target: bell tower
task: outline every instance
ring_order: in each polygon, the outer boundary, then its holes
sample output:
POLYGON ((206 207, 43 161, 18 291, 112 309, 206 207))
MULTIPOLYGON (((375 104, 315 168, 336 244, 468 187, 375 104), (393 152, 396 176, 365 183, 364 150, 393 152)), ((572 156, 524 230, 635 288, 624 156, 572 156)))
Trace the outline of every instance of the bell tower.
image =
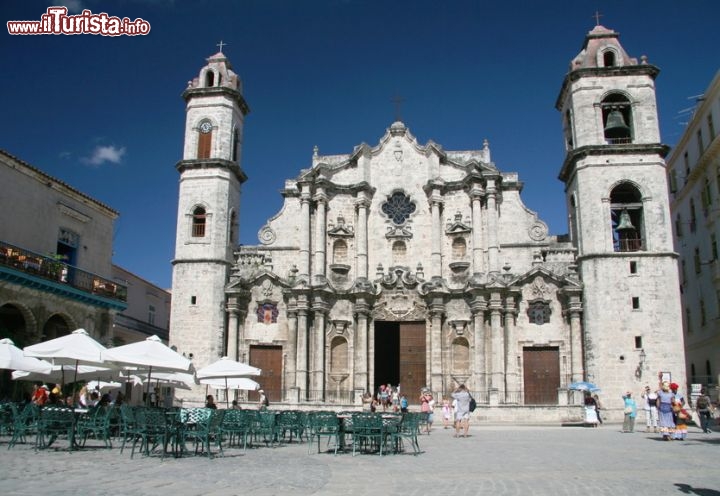
POLYGON ((182 96, 186 103, 186 118, 183 159, 175 166, 180 174, 176 240, 173 267, 172 299, 170 323, 170 344, 192 359, 196 369, 208 364, 225 354, 225 327, 224 292, 238 239, 238 215, 241 187, 246 178, 241 166, 241 148, 244 119, 249 109, 243 97, 241 81, 224 54, 220 51, 209 58, 197 77, 190 81, 182 96))
POLYGON ((677 258, 673 245, 665 164, 668 146, 661 144, 654 83, 660 69, 649 64, 644 56, 639 60, 630 57, 620 44, 617 32, 599 25, 587 34, 581 52, 572 60, 556 103, 562 117, 566 155, 559 176, 565 184, 570 236, 577 250, 578 268, 583 284, 584 379, 598 384, 609 398, 618 398, 626 391, 636 391, 645 384, 656 386, 659 372, 669 372, 674 382, 685 385, 685 366, 677 258))

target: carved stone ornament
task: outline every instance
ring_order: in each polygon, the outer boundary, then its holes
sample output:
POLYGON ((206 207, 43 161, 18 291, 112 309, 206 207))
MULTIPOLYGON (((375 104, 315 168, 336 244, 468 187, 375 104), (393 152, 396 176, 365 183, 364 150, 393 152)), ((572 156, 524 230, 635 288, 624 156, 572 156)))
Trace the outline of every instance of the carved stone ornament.
POLYGON ((403 321, 425 320, 427 313, 427 308, 414 295, 404 291, 391 291, 389 292, 384 292, 382 297, 373 309, 372 313, 374 320, 403 321))
POLYGON ((274 286, 270 281, 266 279, 262 284, 261 287, 261 291, 263 295, 267 299, 271 299, 273 293, 274 287, 274 286))
POLYGON ((264 225, 260 230, 258 234, 259 241, 264 245, 268 245, 273 244, 276 240, 276 232, 268 225, 264 225))
POLYGON ((535 241, 542 241, 546 239, 548 232, 548 228, 544 223, 540 222, 536 222, 529 228, 528 232, 531 239, 535 241))
POLYGON ((545 300, 552 290, 549 287, 541 276, 536 276, 533 281, 530 287, 530 292, 534 300, 535 299, 541 299, 545 300))
POLYGON ((462 217, 462 213, 457 211, 452 222, 449 218, 446 224, 446 234, 450 235, 455 234, 463 234, 471 232, 471 228, 469 224, 463 222, 462 217))

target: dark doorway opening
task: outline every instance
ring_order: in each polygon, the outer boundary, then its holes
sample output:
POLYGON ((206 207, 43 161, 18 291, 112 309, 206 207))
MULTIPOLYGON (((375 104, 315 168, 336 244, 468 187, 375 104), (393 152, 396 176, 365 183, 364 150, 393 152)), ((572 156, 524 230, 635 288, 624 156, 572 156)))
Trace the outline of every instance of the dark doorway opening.
POLYGON ((421 389, 426 386, 426 349, 425 322, 395 322, 377 321, 374 328, 375 346, 375 358, 374 362, 375 378, 374 385, 376 394, 380 384, 390 384, 395 388, 400 384, 400 394, 406 396, 410 404, 418 403, 421 389))
POLYGON ((374 367, 375 372, 374 391, 376 392, 381 384, 391 384, 396 388, 400 380, 400 362, 399 358, 400 344, 400 326, 398 322, 391 322, 377 321, 374 327, 375 350, 374 367))

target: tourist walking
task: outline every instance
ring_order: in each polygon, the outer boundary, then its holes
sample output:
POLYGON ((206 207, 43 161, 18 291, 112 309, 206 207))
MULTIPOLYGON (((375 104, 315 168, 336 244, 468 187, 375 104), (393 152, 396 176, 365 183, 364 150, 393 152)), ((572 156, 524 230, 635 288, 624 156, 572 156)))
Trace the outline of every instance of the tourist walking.
POLYGON ((646 432, 650 432, 652 427, 654 433, 658 431, 657 393, 651 390, 650 386, 646 385, 643 393, 641 397, 643 401, 643 408, 645 413, 646 427, 646 432))
POLYGON ((711 431, 709 428, 710 420, 712 417, 712 405, 710 397, 707 394, 707 390, 703 387, 695 402, 695 408, 698 414, 700 422, 700 425, 704 433, 710 433, 711 431))
POLYGON ((465 385, 461 384, 452 394, 452 396, 457 402, 457 406, 455 416, 455 432, 454 437, 467 437, 469 429, 469 425, 470 413, 469 409, 470 401, 470 395, 465 385), (462 430, 462 435, 460 434, 462 430))
POLYGON ((634 432, 634 428, 635 420, 637 413, 637 407, 636 403, 632 397, 631 392, 628 391, 623 397, 624 405, 624 419, 622 432, 626 433, 630 433, 634 432))

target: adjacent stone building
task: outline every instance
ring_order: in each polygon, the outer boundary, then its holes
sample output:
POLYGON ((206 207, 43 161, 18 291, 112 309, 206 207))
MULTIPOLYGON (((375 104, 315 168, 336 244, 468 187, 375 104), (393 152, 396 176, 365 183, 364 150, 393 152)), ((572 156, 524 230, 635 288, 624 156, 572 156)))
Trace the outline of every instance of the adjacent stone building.
MULTIPOLYGON (((567 154, 559 174, 566 187, 570 235, 552 235, 543 221, 521 201, 521 178, 496 166, 487 141, 480 149, 452 151, 435 142, 419 143, 404 122, 394 122, 373 146, 362 143, 344 155, 321 155, 317 147, 308 168, 284 183, 284 207, 258 232, 258 246, 237 246, 237 212, 244 176, 240 160, 242 128, 248 111, 239 78, 222 52, 211 57, 184 93, 187 109, 184 157, 178 164, 180 183, 170 342, 201 367, 225 354, 262 368, 260 382, 276 403, 349 403, 382 384, 399 385, 412 402, 424 386, 445 397, 461 382, 469 386, 488 418, 513 418, 566 419, 576 412, 566 406, 580 401, 566 389, 574 381, 589 380, 600 384, 609 399, 656 381, 658 372, 671 373, 673 381, 685 383, 676 255, 673 251, 664 163, 667 148, 660 142, 654 83, 658 68, 628 56, 614 31, 598 26, 588 34, 581 52, 571 63, 556 104, 562 115, 567 154)), ((188 394, 188 399, 200 400, 201 390, 188 394)))
POLYGON ((682 298, 685 332, 686 354, 690 383, 716 387, 707 389, 716 397, 720 376, 720 262, 718 258, 718 239, 720 235, 720 140, 717 135, 720 124, 720 72, 718 72, 700 99, 684 133, 668 161, 668 169, 671 199, 671 210, 674 227, 675 247, 680 256, 682 298))

